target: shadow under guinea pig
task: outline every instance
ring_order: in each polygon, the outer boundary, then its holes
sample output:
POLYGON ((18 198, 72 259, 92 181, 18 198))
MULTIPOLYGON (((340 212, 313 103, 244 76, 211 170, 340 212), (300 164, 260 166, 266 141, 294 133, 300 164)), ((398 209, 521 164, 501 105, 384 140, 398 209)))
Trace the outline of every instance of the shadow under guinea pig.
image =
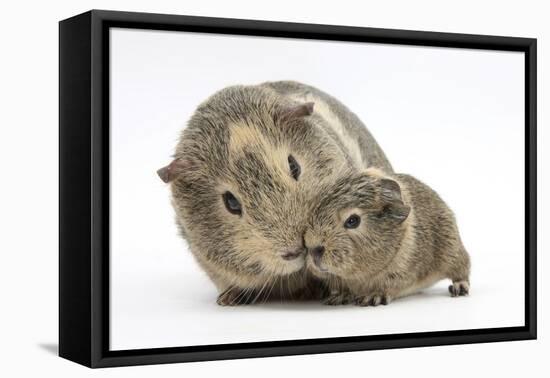
MULTIPOLYGON (((298 311, 302 312, 307 311, 315 312, 324 311, 354 311, 351 309, 360 309, 364 310, 375 309, 372 307, 363 307, 352 305, 354 304, 332 306, 323 304, 317 300, 308 300, 282 301, 275 299, 264 301, 259 301, 253 304, 224 307, 222 309, 241 309, 245 308, 250 311, 282 311, 286 312, 293 311, 298 311)), ((448 292, 445 287, 436 287, 423 291, 398 299, 387 306, 379 306, 375 308, 378 309, 389 307, 396 307, 419 301, 434 300, 438 300, 443 297, 450 298, 448 292)))

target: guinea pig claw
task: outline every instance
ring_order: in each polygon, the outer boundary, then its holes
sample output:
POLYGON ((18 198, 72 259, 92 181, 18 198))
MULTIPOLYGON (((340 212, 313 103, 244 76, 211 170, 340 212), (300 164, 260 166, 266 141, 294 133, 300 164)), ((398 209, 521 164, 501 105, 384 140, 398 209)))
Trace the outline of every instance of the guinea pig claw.
POLYGON ((468 281, 464 280, 460 280, 462 281, 453 281, 452 286, 451 284, 448 288, 449 292, 451 295, 451 297, 464 296, 465 296, 469 295, 469 291, 470 289, 468 281))
POLYGON ((349 294, 337 292, 332 294, 331 294, 322 300, 323 304, 332 306, 339 305, 344 305, 348 304, 352 302, 352 299, 349 294))
POLYGON ((381 294, 374 294, 376 295, 372 295, 360 296, 356 297, 354 301, 355 305, 362 306, 371 306, 386 305, 390 303, 392 299, 389 295, 381 294))

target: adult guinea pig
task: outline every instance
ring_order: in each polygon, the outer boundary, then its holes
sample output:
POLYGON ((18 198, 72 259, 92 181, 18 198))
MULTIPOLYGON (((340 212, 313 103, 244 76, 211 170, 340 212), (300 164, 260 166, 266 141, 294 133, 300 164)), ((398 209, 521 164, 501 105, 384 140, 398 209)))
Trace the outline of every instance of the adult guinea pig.
POLYGON ((224 88, 210 97, 197 108, 182 133, 176 148, 173 162, 157 171, 160 178, 170 186, 178 226, 200 266, 204 269, 219 290, 217 303, 221 305, 243 304, 274 297, 286 299, 305 295, 310 281, 304 267, 306 251, 303 238, 307 219, 318 184, 333 179, 343 167, 357 167, 372 166, 391 172, 391 167, 380 147, 358 118, 334 98, 312 87, 294 82, 272 82, 253 86, 235 86, 224 88))
POLYGON ((321 197, 311 215, 310 226, 305 235, 305 241, 310 253, 307 261, 309 269, 329 287, 329 295, 323 300, 328 305, 352 303, 363 306, 387 304, 393 299, 414 293, 445 278, 452 280, 449 290, 452 296, 467 295, 469 291, 470 258, 461 241, 453 213, 434 190, 411 176, 403 174, 387 175, 372 169, 354 175, 346 175, 318 192, 321 197))

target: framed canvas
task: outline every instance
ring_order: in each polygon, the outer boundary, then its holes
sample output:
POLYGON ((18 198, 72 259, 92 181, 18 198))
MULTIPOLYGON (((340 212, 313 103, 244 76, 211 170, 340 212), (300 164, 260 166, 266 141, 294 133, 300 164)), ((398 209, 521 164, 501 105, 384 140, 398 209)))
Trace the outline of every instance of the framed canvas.
POLYGON ((88 367, 100 367, 519 340, 536 339, 536 39, 260 21, 92 10, 60 22, 59 89, 60 144, 59 355, 88 367))

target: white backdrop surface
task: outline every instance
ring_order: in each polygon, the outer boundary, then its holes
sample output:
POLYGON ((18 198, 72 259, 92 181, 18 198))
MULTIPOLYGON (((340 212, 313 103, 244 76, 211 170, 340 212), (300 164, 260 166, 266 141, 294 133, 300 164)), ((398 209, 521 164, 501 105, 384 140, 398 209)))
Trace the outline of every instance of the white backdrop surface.
POLYGON ((524 53, 232 36, 141 30, 113 29, 111 35, 111 349, 127 349, 362 335, 515 326, 524 325, 524 53), (230 308, 215 305, 216 290, 196 264, 184 241, 178 236, 167 187, 154 172, 169 161, 179 134, 197 105, 215 91, 232 84, 252 84, 286 78, 312 84, 338 98, 360 116, 385 151, 396 171, 412 174, 432 186, 455 211, 464 242, 472 257, 472 295, 467 298, 449 298, 445 281, 419 295, 396 301, 387 307, 365 308, 352 306, 330 307, 312 303, 270 304, 230 308))

